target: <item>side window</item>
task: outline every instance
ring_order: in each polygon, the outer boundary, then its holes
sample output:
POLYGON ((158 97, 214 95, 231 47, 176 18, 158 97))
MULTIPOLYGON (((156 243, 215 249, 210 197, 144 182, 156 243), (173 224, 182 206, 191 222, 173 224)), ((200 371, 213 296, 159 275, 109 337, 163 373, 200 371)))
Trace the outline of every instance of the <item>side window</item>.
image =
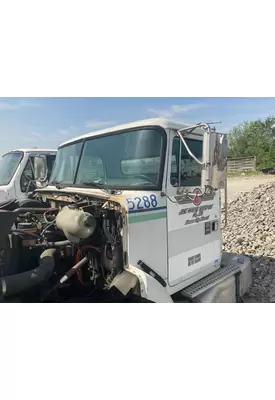
MULTIPOLYGON (((171 172, 170 181, 173 187, 191 187, 193 186, 198 187, 201 187, 202 166, 197 163, 189 154, 181 141, 179 137, 175 137, 173 141, 172 153, 171 162, 171 172)), ((185 139, 187 145, 191 152, 200 160, 202 160, 203 152, 203 144, 202 140, 189 139, 185 139)))
POLYGON ((25 167, 21 176, 20 183, 20 187, 22 192, 25 193, 31 191, 35 189, 34 181, 34 177, 32 165, 31 160, 29 159, 26 166, 25 167))
POLYGON ((47 161, 48 175, 47 179, 49 180, 54 166, 56 156, 54 155, 47 155, 46 157, 47 161))

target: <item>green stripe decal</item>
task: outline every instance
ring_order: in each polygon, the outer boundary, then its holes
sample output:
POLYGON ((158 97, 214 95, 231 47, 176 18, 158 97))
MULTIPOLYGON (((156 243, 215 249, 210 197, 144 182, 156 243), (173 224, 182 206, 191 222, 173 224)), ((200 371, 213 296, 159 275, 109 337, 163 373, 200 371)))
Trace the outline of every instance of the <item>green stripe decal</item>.
POLYGON ((141 213, 134 215, 129 215, 129 223, 134 223, 147 221, 151 220, 155 220, 168 217, 167 216, 167 211, 163 211, 165 212, 155 212, 148 214, 150 213, 141 213))

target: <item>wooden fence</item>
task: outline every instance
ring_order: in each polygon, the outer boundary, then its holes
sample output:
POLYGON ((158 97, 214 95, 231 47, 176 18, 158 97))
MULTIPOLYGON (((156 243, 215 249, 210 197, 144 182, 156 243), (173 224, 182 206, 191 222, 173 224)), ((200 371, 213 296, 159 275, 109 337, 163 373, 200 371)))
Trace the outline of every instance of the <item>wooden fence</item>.
POLYGON ((247 158, 241 157, 243 158, 229 158, 227 162, 228 173, 229 172, 248 171, 252 171, 256 170, 256 157, 245 157, 247 158))

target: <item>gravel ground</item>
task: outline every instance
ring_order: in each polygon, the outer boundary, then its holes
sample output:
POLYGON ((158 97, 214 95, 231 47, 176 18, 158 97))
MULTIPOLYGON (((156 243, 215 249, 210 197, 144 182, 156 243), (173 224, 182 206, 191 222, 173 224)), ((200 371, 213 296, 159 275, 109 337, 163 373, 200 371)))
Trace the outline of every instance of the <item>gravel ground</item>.
POLYGON ((268 176, 247 177, 229 179, 228 184, 228 224, 223 233, 223 243, 225 251, 248 255, 252 261, 253 283, 252 287, 245 299, 245 302, 275 302, 275 178, 268 176))
POLYGON ((236 199, 241 193, 250 191, 254 188, 262 184, 270 182, 275 181, 275 176, 269 175, 262 175, 264 176, 247 177, 229 178, 228 181, 228 202, 232 202, 231 201, 236 199))

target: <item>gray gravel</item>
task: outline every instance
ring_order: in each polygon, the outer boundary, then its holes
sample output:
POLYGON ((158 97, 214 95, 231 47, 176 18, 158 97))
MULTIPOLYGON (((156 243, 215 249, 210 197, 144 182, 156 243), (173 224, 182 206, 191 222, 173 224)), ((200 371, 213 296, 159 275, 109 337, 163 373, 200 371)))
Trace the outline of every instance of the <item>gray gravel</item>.
POLYGON ((228 180, 228 201, 230 202, 238 198, 238 197, 241 193, 248 192, 252 190, 262 184, 268 183, 272 181, 275 181, 275 176, 269 175, 261 175, 251 176, 243 175, 245 176, 233 177, 235 178, 230 177, 228 180))
POLYGON ((227 227, 223 232, 223 250, 248 255, 252 261, 253 283, 251 290, 248 294, 247 301, 260 302, 275 302, 275 181, 258 186, 250 191, 239 195, 238 198, 229 203, 228 208, 228 223, 227 227))

